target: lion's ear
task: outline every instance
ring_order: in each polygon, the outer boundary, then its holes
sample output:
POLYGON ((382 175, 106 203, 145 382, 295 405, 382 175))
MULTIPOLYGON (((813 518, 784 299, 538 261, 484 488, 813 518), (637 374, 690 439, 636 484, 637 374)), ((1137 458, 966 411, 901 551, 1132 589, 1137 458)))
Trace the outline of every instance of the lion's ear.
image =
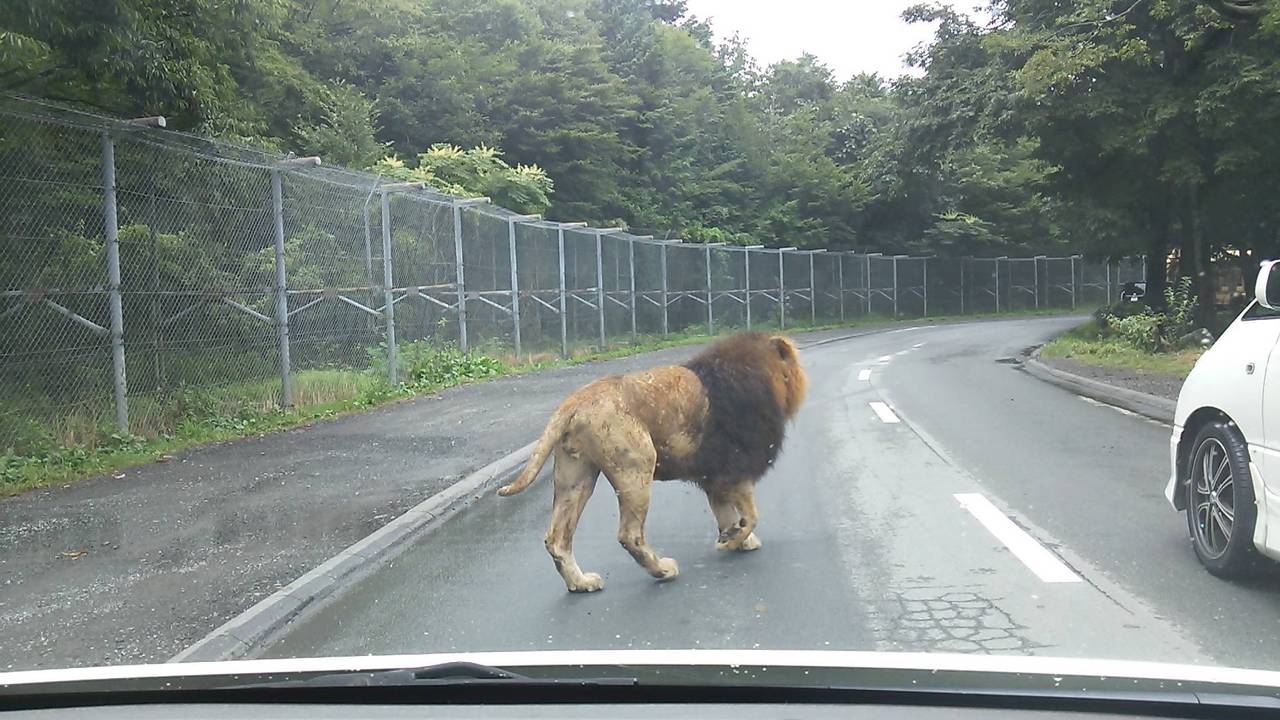
POLYGON ((782 336, 773 336, 770 340, 771 345, 783 360, 794 361, 797 355, 797 351, 795 346, 790 339, 782 336))

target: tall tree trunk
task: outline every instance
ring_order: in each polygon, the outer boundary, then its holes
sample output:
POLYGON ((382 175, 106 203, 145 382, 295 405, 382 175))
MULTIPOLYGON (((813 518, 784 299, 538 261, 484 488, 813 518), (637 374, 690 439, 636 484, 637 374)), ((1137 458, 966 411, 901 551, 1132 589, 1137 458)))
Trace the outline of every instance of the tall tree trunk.
POLYGON ((1213 269, 1210 262, 1211 254, 1208 244, 1205 240, 1200 203, 1201 195, 1199 185, 1194 183, 1188 187, 1187 229, 1188 247, 1184 248, 1183 258, 1190 256, 1191 263, 1190 272, 1193 291, 1197 300, 1197 323, 1202 326, 1211 326, 1215 312, 1216 296, 1216 284, 1213 269))
POLYGON ((1153 307, 1163 306, 1167 269, 1166 265, 1169 247, 1168 239, 1171 223, 1170 215, 1166 207, 1151 211, 1150 222, 1145 249, 1146 259, 1145 277, 1146 285, 1146 302, 1153 307))

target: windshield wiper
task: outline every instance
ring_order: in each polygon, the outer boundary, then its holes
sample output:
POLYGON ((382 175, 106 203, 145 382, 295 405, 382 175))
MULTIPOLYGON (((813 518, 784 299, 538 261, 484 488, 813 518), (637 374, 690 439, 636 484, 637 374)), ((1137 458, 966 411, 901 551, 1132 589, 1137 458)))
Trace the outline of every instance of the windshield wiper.
POLYGON ((352 671, 320 675, 304 679, 232 686, 237 689, 254 688, 285 688, 396 687, 435 686, 454 687, 471 685, 476 686, 528 687, 567 686, 589 687, 606 686, 635 686, 639 684, 636 678, 534 678, 512 672, 499 667, 467 662, 451 662, 423 667, 370 672, 366 671, 352 671))

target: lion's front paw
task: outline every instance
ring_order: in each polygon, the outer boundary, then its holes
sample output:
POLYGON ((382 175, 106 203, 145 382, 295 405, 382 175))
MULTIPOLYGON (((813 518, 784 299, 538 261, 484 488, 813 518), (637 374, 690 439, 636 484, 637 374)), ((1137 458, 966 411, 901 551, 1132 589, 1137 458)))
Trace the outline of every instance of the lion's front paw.
POLYGON ((715 545, 717 550, 721 551, 734 549, 740 528, 735 525, 721 532, 717 537, 715 545))
POLYGON ((716 543, 716 550, 721 551, 751 551, 759 549, 762 544, 758 537, 752 532, 744 536, 739 528, 734 528, 729 531, 720 535, 716 543))
POLYGON ((660 580, 669 580, 675 578, 679 573, 678 562, 672 558, 662 558, 658 560, 656 572, 653 572, 654 577, 660 580))
POLYGON ((602 576, 597 573, 584 573, 579 581, 573 582, 567 584, 568 591, 576 593, 587 593, 599 591, 604 587, 602 576))

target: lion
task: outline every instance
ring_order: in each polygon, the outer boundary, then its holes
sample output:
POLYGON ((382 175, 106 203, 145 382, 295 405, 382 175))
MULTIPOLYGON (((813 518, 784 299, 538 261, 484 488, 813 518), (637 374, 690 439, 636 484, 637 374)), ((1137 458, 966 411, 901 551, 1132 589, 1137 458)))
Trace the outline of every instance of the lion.
POLYGON ((709 346, 687 363, 596 380, 574 393, 554 412, 520 475, 497 492, 504 497, 521 492, 533 482, 554 450, 554 503, 545 545, 570 592, 594 592, 604 588, 600 574, 582 572, 574 557, 572 545, 575 528, 602 471, 619 498, 619 542, 652 577, 666 581, 679 575, 676 560, 658 555, 646 541, 644 532, 652 481, 681 479, 697 484, 706 494, 718 528, 717 550, 753 551, 762 546, 755 532, 758 520, 753 486, 774 462, 782 446, 786 423, 796 415, 807 392, 808 380, 792 340, 751 331, 733 336, 709 346))

